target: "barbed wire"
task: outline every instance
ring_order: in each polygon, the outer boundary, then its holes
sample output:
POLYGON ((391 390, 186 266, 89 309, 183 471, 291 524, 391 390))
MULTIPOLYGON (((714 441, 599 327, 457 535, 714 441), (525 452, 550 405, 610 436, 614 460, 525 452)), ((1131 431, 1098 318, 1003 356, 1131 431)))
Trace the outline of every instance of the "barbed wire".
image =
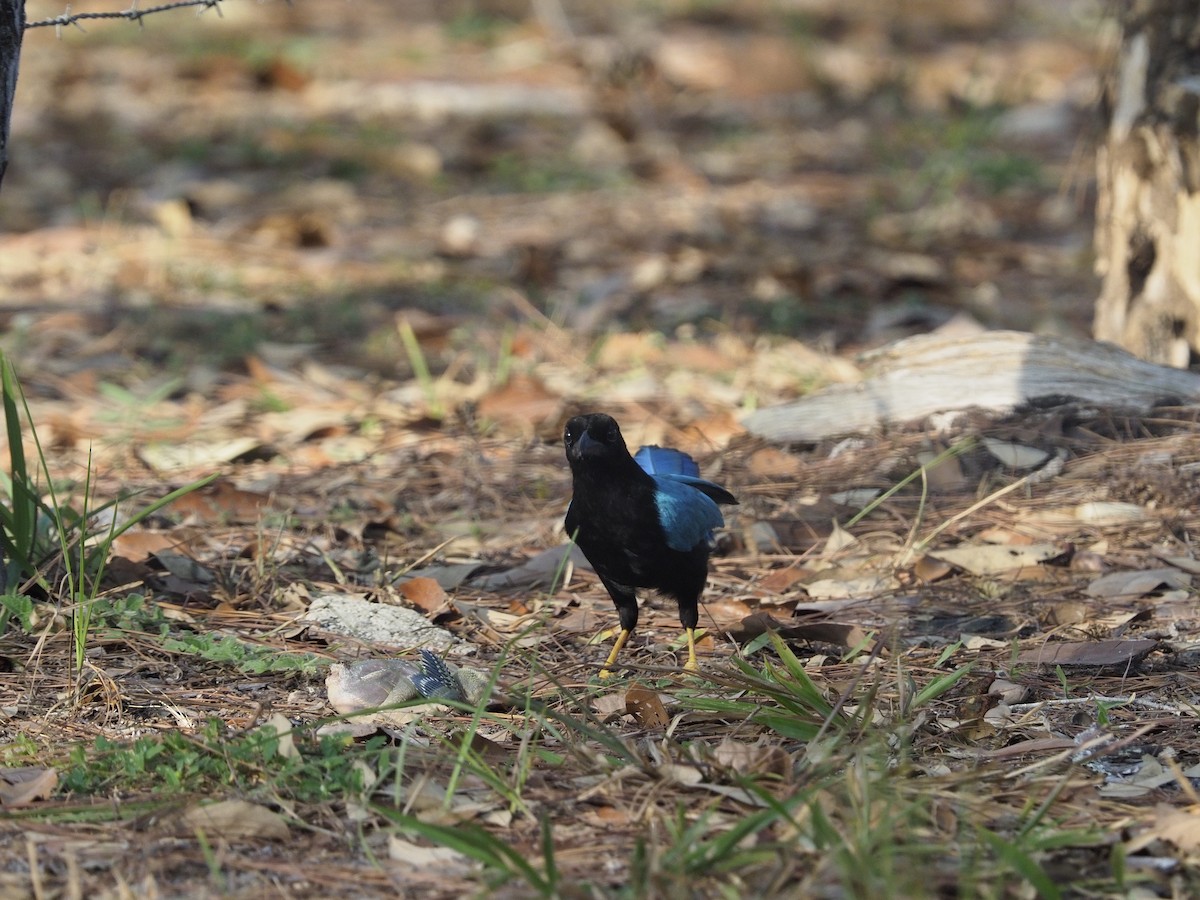
POLYGON ((143 9, 138 8, 136 0, 133 0, 129 9, 118 11, 72 13, 69 4, 62 15, 27 23, 25 29, 54 26, 60 34, 63 26, 75 25, 81 28, 78 24, 81 20, 96 19, 123 19, 137 22, 140 26, 145 16, 175 9, 191 7, 202 7, 201 14, 208 9, 215 9, 218 16, 222 16, 220 5, 224 0, 179 0, 143 9))

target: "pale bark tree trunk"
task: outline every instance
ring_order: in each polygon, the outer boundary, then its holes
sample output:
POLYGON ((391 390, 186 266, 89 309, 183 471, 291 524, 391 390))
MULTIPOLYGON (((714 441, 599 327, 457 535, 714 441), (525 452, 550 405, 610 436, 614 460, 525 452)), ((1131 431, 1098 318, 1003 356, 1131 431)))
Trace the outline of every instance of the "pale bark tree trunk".
POLYGON ((16 87, 21 46, 25 23, 24 0, 0 0, 0 183, 2 183, 8 160, 8 150, 12 108, 16 87))
POLYGON ((1096 235, 1097 270, 1104 280, 1094 319, 1094 337, 1116 343, 1148 360, 1184 368, 1200 358, 1200 7, 1195 0, 1123 0, 1116 9, 1122 31, 1119 54, 1105 84, 1101 105, 1109 131, 1098 155, 1098 193, 1096 235))

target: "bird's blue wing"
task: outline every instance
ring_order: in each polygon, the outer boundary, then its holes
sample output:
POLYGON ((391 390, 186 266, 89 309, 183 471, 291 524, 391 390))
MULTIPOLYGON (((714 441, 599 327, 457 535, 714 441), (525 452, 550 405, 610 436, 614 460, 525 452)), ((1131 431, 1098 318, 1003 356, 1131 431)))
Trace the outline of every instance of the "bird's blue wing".
POLYGON ((639 449, 633 458, 643 470, 652 475, 679 475, 693 477, 698 477, 700 473, 699 466, 688 454, 675 449, 649 445, 639 449))
POLYGON ((701 478, 684 475, 667 475, 658 477, 667 479, 687 485, 701 492, 718 503, 732 503, 736 505, 736 501, 728 491, 715 483, 701 478))
POLYGON ((725 523, 717 502, 692 484, 696 482, 708 483, 697 478, 681 475, 652 475, 656 486, 655 501, 668 546, 677 551, 686 552, 711 539, 713 529, 720 527, 725 523))
POLYGON ((691 486, 704 493, 719 504, 737 504, 736 498, 724 488, 710 481, 700 478, 700 470, 698 464, 686 453, 670 448, 649 445, 641 447, 634 458, 641 468, 656 479, 665 478, 691 486))

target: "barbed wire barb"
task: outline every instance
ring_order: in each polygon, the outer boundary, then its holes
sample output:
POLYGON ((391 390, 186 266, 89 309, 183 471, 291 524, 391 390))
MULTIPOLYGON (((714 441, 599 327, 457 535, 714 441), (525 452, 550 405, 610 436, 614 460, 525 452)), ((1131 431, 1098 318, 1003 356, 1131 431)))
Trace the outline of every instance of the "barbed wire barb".
POLYGON ((221 4, 225 0, 178 0, 139 10, 136 0, 132 0, 129 9, 118 11, 72 13, 69 3, 65 8, 63 13, 57 16, 26 23, 25 29, 54 26, 57 36, 61 38, 61 30, 63 26, 74 25, 82 31, 86 30, 79 24, 82 20, 95 19, 123 19, 136 22, 144 28, 144 16, 172 10, 191 7, 199 7, 198 14, 202 14, 209 9, 215 9, 217 16, 223 18, 221 4))

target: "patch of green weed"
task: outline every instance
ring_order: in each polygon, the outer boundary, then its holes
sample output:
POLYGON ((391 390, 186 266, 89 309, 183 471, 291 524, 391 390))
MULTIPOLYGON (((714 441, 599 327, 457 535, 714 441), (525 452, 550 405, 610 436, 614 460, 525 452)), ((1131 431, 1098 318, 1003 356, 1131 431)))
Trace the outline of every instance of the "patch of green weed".
POLYGON ((884 167, 894 171, 895 176, 888 183, 902 186, 901 204, 910 208, 929 201, 944 202, 971 187, 986 195, 1000 194, 1017 187, 1043 187, 1044 175, 1040 165, 1032 158, 999 145, 996 138, 996 112, 984 110, 973 110, 958 117, 935 117, 913 118, 900 128, 887 145, 880 147, 884 167))
POLYGON ((385 750, 382 738, 366 742, 357 754, 347 754, 343 740, 316 737, 304 730, 295 730, 289 736, 296 751, 283 751, 282 737, 269 725, 243 733, 233 733, 219 720, 211 720, 196 734, 172 731, 142 737, 128 743, 99 737, 92 746, 81 745, 72 749, 68 766, 61 774, 61 788, 66 793, 93 796, 119 791, 160 794, 197 793, 224 794, 234 791, 245 797, 282 798, 298 802, 317 803, 340 797, 359 797, 365 789, 363 768, 355 760, 378 756, 385 750))
POLYGON ((249 674, 286 673, 315 674, 327 665, 327 661, 313 654, 294 652, 285 652, 244 642, 230 635, 220 637, 208 632, 201 634, 187 634, 166 638, 162 643, 163 649, 169 652, 197 656, 207 661, 227 665, 249 674))
POLYGON ((592 190, 602 187, 614 187, 617 175, 586 166, 565 155, 532 159, 526 154, 515 152, 498 153, 491 161, 486 179, 496 189, 521 193, 539 194, 566 191, 581 191, 592 190))

